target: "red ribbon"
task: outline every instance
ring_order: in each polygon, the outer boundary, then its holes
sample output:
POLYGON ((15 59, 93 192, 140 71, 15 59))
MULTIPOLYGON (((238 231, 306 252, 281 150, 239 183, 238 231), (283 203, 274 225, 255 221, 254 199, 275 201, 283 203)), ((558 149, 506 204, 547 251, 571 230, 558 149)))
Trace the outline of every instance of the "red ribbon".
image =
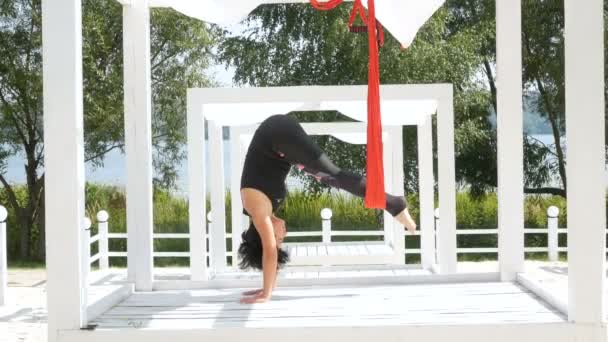
POLYGON ((310 0, 311 4, 315 9, 320 10, 329 10, 333 9, 339 5, 344 1, 342 0, 329 0, 324 2, 320 2, 317 0, 310 0))
MULTIPOLYGON (((369 58, 368 73, 368 102, 367 145, 367 160, 366 164, 367 180, 365 202, 366 208, 372 208, 385 209, 385 198, 383 156, 382 131, 380 102, 379 61, 379 43, 381 47, 384 42, 384 34, 382 28, 377 21, 375 15, 375 4, 374 0, 368 0, 368 18, 365 18, 365 12, 360 0, 355 0, 349 23, 352 28, 357 12, 368 27, 369 58)), ((344 0, 331 0, 324 2, 320 2, 317 0, 310 0, 313 7, 319 10, 330 10, 338 6, 344 0)))

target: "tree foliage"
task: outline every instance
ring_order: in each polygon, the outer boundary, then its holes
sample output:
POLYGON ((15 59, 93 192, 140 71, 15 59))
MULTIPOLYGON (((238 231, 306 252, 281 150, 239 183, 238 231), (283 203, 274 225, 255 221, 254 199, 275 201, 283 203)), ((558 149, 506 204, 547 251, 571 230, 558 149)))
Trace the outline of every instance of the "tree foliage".
MULTIPOLYGON (((44 182, 43 156, 41 4, 40 0, 0 0, 0 180, 8 197, 11 214, 19 216, 19 249, 17 253, 21 259, 35 258, 40 260, 44 258, 44 182), (23 201, 5 179, 7 158, 14 155, 24 156, 27 185, 27 195, 23 201)), ((185 138, 185 112, 186 88, 211 85, 204 73, 211 60, 210 49, 218 37, 219 31, 199 21, 178 14, 172 10, 154 9, 151 16, 151 40, 153 95, 153 135, 155 179, 158 184, 169 187, 175 183, 177 162, 183 158, 185 138)), ((83 0, 83 44, 85 159, 97 166, 102 166, 106 153, 124 148, 122 21, 122 7, 116 0, 83 0)))
MULTIPOLYGON (((351 6, 343 5, 332 11, 318 12, 308 5, 288 4, 259 7, 246 21, 247 30, 243 33, 226 39, 220 46, 220 59, 235 68, 235 79, 237 83, 255 86, 325 85, 341 85, 366 84, 368 56, 366 36, 349 33, 346 24, 351 6)), ((400 44, 389 34, 385 44, 380 50, 381 84, 411 83, 453 83, 455 92, 456 124, 460 131, 465 123, 471 122, 466 129, 474 129, 478 137, 473 141, 476 145, 458 149, 459 179, 463 181, 470 177, 475 178, 480 168, 491 169, 496 160, 492 153, 480 153, 474 147, 492 149, 491 134, 482 134, 490 129, 486 119, 491 99, 478 78, 482 57, 479 52, 488 44, 485 38, 492 37, 493 26, 485 22, 467 27, 459 27, 453 10, 446 6, 435 14, 419 33, 413 44, 406 50, 401 49, 400 44), (474 171, 468 162, 473 157, 478 159, 474 171)), ((321 147, 342 166, 364 171, 365 155, 360 147, 337 146, 334 139, 320 137, 321 147)), ((416 129, 406 128, 404 136, 406 182, 405 186, 408 191, 417 191, 416 148, 416 129)), ((335 120, 337 113, 297 113, 298 117, 319 120, 335 120)), ((484 175, 488 183, 495 183, 495 177, 484 175)), ((477 181, 472 183, 481 187, 484 183, 477 181)))
MULTIPOLYGON (((495 190, 497 183, 495 114, 496 110, 496 41, 495 0, 447 0, 445 5, 423 26, 412 45, 406 50, 400 49, 399 44, 389 35, 387 43, 380 51, 381 83, 451 83, 454 87, 454 100, 456 119, 456 173, 458 182, 476 195, 495 190)), ((344 4, 332 11, 320 12, 305 4, 261 6, 244 23, 246 30, 223 41, 220 48, 220 60, 235 68, 235 82, 255 86, 332 85, 365 84, 367 79, 367 36, 350 34, 345 26, 351 6, 344 4)), ((525 121, 540 126, 550 127, 553 143, 546 144, 527 134, 529 130, 525 128, 524 150, 525 192, 566 195, 565 155, 562 140, 565 130, 564 103, 564 37, 563 0, 524 0, 522 4, 523 84, 525 109, 532 113, 540 113, 540 123, 538 117, 525 121)), ((332 148, 336 144, 331 138, 320 139, 325 150, 340 163, 348 163, 362 172, 365 154, 357 147, 332 148)), ((406 191, 416 191, 416 170, 415 129, 405 128, 405 151, 406 191)), ((333 120, 337 114, 307 114, 297 113, 301 117, 312 116, 317 120, 333 120)))

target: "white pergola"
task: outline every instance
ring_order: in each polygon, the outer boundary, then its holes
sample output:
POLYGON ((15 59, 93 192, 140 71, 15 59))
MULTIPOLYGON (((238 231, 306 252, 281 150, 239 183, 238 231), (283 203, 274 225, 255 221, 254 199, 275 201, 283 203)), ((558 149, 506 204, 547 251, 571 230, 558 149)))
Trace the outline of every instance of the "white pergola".
MULTIPOLYGON (((314 338, 348 338, 354 342, 378 338, 442 341, 447 339, 484 341, 491 335, 495 341, 543 339, 557 341, 607 341, 604 282, 605 252, 605 219, 604 92, 603 0, 565 0, 565 50, 566 110, 568 151, 569 305, 566 320, 525 324, 441 324, 424 326, 394 324, 389 327, 357 326, 289 329, 294 333, 294 341, 307 341, 314 338)), ((49 341, 164 341, 172 338, 187 342, 208 339, 236 338, 237 334, 250 334, 251 340, 260 341, 281 337, 285 328, 250 329, 245 327, 228 329, 200 328, 192 326, 157 329, 109 328, 87 331, 87 288, 83 274, 81 243, 84 213, 84 163, 83 140, 81 0, 43 0, 43 50, 46 205, 49 341)), ((127 189, 129 276, 138 291, 152 291, 152 172, 149 9, 154 0, 124 0, 125 131, 127 158, 127 189)), ((521 0, 496 0, 497 37, 498 121, 497 125, 498 139, 499 262, 501 281, 512 282, 524 271, 523 168, 521 20, 521 0)), ((439 182, 453 177, 453 166, 440 172, 439 182)), ((306 2, 302 0, 265 0, 258 3, 306 2)), ((442 209, 449 218, 455 211, 442 203, 442 209)), ((200 220, 203 213, 201 209, 189 215, 200 220)), ((446 217, 442 212, 442 226, 446 217)))

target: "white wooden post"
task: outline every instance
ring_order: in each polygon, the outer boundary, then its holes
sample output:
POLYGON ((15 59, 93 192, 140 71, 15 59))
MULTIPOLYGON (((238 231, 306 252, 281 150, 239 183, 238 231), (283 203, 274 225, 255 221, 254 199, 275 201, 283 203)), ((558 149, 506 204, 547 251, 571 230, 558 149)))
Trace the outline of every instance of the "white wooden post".
POLYGON ((435 260, 439 260, 439 255, 440 251, 437 247, 439 244, 440 234, 439 236, 438 232, 440 229, 440 212, 438 207, 434 211, 434 236, 435 238, 433 242, 434 242, 435 246, 434 251, 435 249, 435 255, 434 253, 435 260))
POLYGON ((567 176, 568 181, 567 192, 568 203, 567 212, 568 227, 569 297, 568 317, 570 321, 597 327, 605 320, 605 302, 604 298, 605 278, 606 213, 605 164, 604 34, 604 5, 602 0, 588 0, 583 2, 574 0, 565 0, 565 70, 566 118, 568 151, 567 176))
POLYGON ((83 229, 84 231, 82 237, 82 248, 83 252, 82 257, 83 258, 82 263, 82 271, 83 277, 85 281, 86 286, 88 286, 88 279, 91 269, 91 230, 92 224, 91 220, 87 217, 85 217, 83 223, 83 229))
POLYGON ((225 193, 224 174, 223 151, 223 140, 222 127, 213 121, 209 121, 208 133, 209 137, 209 152, 211 167, 211 182, 210 186, 211 194, 211 207, 213 211, 213 222, 211 222, 209 234, 210 234, 211 265, 215 272, 221 272, 225 270, 227 266, 226 254, 226 230, 225 207, 225 193))
MULTIPOLYGON (((393 195, 400 196, 404 196, 404 166, 403 143, 403 126, 390 127, 390 133, 392 149, 392 167, 393 171, 392 176, 392 189, 393 195)), ((405 228, 401 224, 397 224, 392 217, 391 219, 393 222, 393 247, 395 251, 396 258, 395 262, 398 264, 405 264, 405 228)))
MULTIPOLYGON (((393 146, 392 141, 393 137, 389 134, 383 134, 383 150, 384 170, 385 188, 385 192, 391 194, 394 192, 393 183, 394 166, 392 148, 393 146)), ((383 219, 384 227, 384 243, 393 245, 395 236, 394 235, 395 220, 388 211, 384 210, 383 213, 384 221, 383 219)), ((399 235, 403 237, 403 234, 399 235)))
POLYGON ((98 228, 99 242, 99 254, 100 252, 99 266, 100 270, 107 270, 109 267, 109 257, 108 232, 109 234, 108 225, 109 215, 107 211, 103 210, 97 213, 98 228))
MULTIPOLYGON (((251 141, 251 138, 247 139, 244 140, 242 138, 241 140, 240 146, 239 169, 241 173, 244 167, 245 153, 248 149, 251 141)), ((250 217, 245 215, 242 215, 242 221, 241 223, 242 231, 244 231, 248 229, 250 224, 250 217)), ((243 203, 239 203, 240 206, 243 203)))
POLYGON ((128 268, 129 280, 135 282, 135 289, 139 291, 152 291, 153 273, 153 188, 152 184, 153 170, 152 166, 151 93, 150 17, 149 0, 137 0, 123 7, 124 88, 126 169, 127 173, 126 195, 127 205, 128 255, 128 268))
POLYGON ((558 252, 558 235, 559 237, 558 228, 558 221, 559 209, 554 206, 550 206, 547 211, 548 225, 548 251, 549 261, 554 262, 558 260, 559 253, 558 252))
POLYGON ((422 124, 418 125, 418 163, 419 179, 420 229, 421 263, 423 268, 429 269, 436 263, 435 226, 433 219, 434 213, 434 179, 433 154, 432 117, 429 116, 422 124))
POLYGON ((84 212, 84 190, 85 184, 83 124, 82 67, 82 2, 78 0, 42 0, 43 93, 44 123, 45 206, 47 287, 48 335, 48 342, 57 342, 59 330, 73 330, 86 326, 87 291, 82 274, 81 241, 84 212))
POLYGON ((320 214, 322 221, 322 242, 325 243, 331 243, 332 236, 331 233, 331 219, 333 215, 333 211, 329 208, 325 208, 321 210, 320 214))
POLYGON ((498 203, 498 239, 500 272, 502 281, 514 281, 518 272, 522 272, 524 267, 524 248, 523 147, 522 69, 521 40, 521 0, 497 0, 496 4, 497 46, 497 79, 499 79, 497 97, 497 121, 498 203))
POLYGON ((230 154, 231 183, 230 187, 231 201, 231 228, 232 236, 231 240, 232 248, 232 266, 237 265, 238 251, 239 246, 242 240, 240 235, 243 231, 243 209, 240 188, 240 181, 242 169, 240 166, 241 164, 241 152, 240 147, 241 145, 239 131, 236 127, 230 127, 230 145, 231 149, 230 154))
POLYGON ((455 171, 454 130, 453 89, 449 88, 447 92, 441 95, 438 106, 437 115, 438 159, 440 164, 438 170, 439 196, 442 224, 441 228, 437 233, 441 236, 439 240, 438 247, 440 249, 439 260, 439 269, 441 273, 446 274, 457 273, 457 251, 456 228, 456 194, 455 171))
POLYGON ((7 285, 8 281, 7 270, 7 251, 8 253, 6 236, 7 232, 7 227, 6 222, 8 215, 6 208, 0 205, 0 306, 6 305, 7 285))
POLYGON ((190 274, 190 279, 196 281, 206 280, 208 275, 207 270, 207 227, 205 219, 206 213, 206 181, 205 154, 205 121, 203 116, 201 100, 190 89, 187 96, 187 125, 188 153, 187 151, 188 165, 189 207, 189 226, 190 274))

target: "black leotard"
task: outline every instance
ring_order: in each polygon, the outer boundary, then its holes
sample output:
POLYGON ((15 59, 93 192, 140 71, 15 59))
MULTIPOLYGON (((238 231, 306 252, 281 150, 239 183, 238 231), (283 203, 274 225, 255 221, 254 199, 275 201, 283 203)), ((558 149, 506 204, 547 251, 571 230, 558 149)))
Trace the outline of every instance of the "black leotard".
MULTIPOLYGON (((361 197, 365 197, 366 179, 359 175, 341 169, 332 163, 329 159, 306 133, 297 121, 288 115, 274 115, 263 121, 254 134, 245 159, 241 181, 241 188, 251 188, 259 190, 269 198, 274 212, 279 208, 287 193, 285 182, 292 165, 300 165, 302 170, 313 175, 323 183, 335 188, 343 189, 354 195, 361 197)), ((386 210, 395 216, 406 208, 407 204, 402 196, 394 196, 386 193, 386 210)))
POLYGON ((315 144, 311 144, 310 139, 296 120, 286 115, 274 115, 263 121, 255 132, 245 158, 241 182, 241 188, 254 188, 264 193, 270 199, 274 212, 280 206, 287 193, 285 182, 292 165, 309 161, 318 158, 322 152, 315 144))

